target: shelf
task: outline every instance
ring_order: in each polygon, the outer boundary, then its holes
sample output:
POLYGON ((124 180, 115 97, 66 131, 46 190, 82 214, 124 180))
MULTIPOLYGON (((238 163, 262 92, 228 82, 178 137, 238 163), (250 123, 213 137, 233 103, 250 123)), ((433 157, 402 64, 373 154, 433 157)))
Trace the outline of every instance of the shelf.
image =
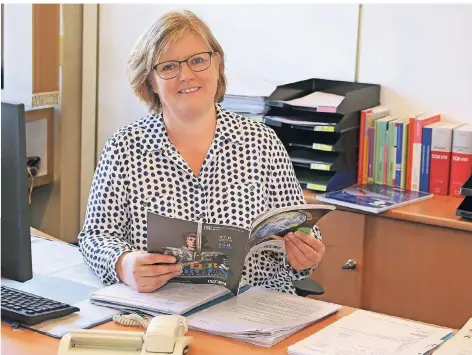
POLYGON ((40 175, 34 177, 33 188, 35 188, 53 183, 54 177, 54 107, 40 107, 36 108, 30 107, 25 107, 25 115, 27 134, 27 152, 30 151, 28 155, 38 155, 41 159, 40 175), (40 130, 44 128, 46 142, 38 142, 37 138, 40 132, 35 131, 36 128, 40 130), (45 120, 45 127, 39 126, 32 126, 38 124, 41 120, 45 120))
POLYGON ((37 188, 46 185, 51 184, 53 181, 53 174, 45 174, 47 175, 43 175, 34 177, 33 184, 33 188, 37 188))
MULTIPOLYGON (((374 216, 383 217, 437 226, 440 227, 468 231, 472 232, 472 222, 460 217, 455 214, 457 208, 461 202, 461 198, 453 196, 443 196, 435 195, 433 198, 393 209, 374 216)), ((304 190, 304 195, 307 203, 322 203, 316 199, 316 193, 308 190, 304 190)), ((349 209, 351 211, 358 213, 365 213, 361 211, 349 209)), ((345 210, 345 207, 339 207, 339 209, 345 210)))

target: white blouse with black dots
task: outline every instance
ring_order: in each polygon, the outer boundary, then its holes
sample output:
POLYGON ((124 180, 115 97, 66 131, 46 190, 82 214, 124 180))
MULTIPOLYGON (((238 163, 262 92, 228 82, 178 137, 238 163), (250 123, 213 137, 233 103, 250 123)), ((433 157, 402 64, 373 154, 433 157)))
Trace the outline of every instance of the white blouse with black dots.
MULTIPOLYGON (((272 129, 262 124, 223 109, 216 103, 217 123, 214 139, 205 158, 197 178, 183 158, 169 140, 161 115, 150 115, 120 129, 106 142, 92 181, 84 226, 78 237, 80 249, 86 262, 106 286, 119 282, 115 269, 115 264, 120 255, 127 250, 147 250, 146 216, 148 209, 165 216, 217 224, 233 225, 249 228, 255 216, 269 209, 305 203, 302 191, 294 173, 292 164, 284 147, 272 129)), ((289 293, 296 292, 291 281, 306 278, 314 269, 299 271, 291 268, 289 263, 284 261, 284 254, 271 251, 263 251, 250 256, 244 267, 241 285, 261 286, 289 293)))

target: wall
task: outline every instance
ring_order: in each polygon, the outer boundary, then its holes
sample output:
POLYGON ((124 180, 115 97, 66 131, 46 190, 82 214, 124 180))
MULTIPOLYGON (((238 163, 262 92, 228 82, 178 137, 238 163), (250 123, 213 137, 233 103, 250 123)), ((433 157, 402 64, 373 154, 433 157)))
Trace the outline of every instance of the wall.
MULTIPOLYGON (((420 112, 441 112, 445 119, 461 122, 472 122, 472 54, 472 4, 423 4, 419 5, 401 4, 368 4, 362 6, 359 37, 357 30, 357 5, 327 5, 315 4, 293 5, 262 5, 252 6, 244 5, 192 5, 185 7, 195 11, 208 23, 227 52, 229 93, 256 94, 268 94, 278 83, 310 77, 320 77, 382 84, 382 103, 390 107, 393 114, 404 115, 420 112), (359 51, 356 59, 356 45, 359 51)), ((146 114, 145 108, 132 96, 126 82, 126 57, 136 38, 152 20, 164 12, 179 6, 160 5, 101 5, 99 33, 99 71, 97 139, 97 158, 105 141, 118 128, 146 114)))
MULTIPOLYGON (((61 33, 64 39, 63 57, 60 70, 61 80, 61 103, 55 106, 54 131, 54 183, 34 189, 32 196, 31 215, 31 226, 59 238, 72 242, 76 242, 79 229, 80 155, 81 120, 82 60, 82 5, 67 4, 62 6, 61 19, 61 33)), ((31 31, 32 4, 6 4, 5 9, 5 85, 6 90, 2 90, 2 100, 11 100, 22 102, 26 104, 31 100, 31 34, 26 37, 28 31, 24 31, 25 27, 31 31)), ((38 142, 29 142, 34 144, 38 142)))
POLYGON ((360 58, 358 70, 359 81, 380 83, 382 87, 382 102, 392 108, 393 114, 404 115, 420 112, 440 112, 445 120, 472 123, 472 4, 430 4, 414 5, 398 4, 394 5, 380 4, 368 4, 363 6, 360 45, 360 58))
POLYGON ((260 95, 268 95, 274 90, 276 85, 312 77, 329 77, 354 81, 355 71, 358 16, 358 6, 354 4, 335 5, 309 4, 291 5, 287 4, 265 5, 172 5, 161 4, 153 5, 138 5, 108 4, 100 6, 99 35, 99 69, 97 140, 97 156, 99 156, 105 140, 120 127, 137 119, 146 114, 145 107, 139 103, 128 88, 126 73, 126 62, 129 51, 140 34, 157 18, 169 10, 186 8, 193 11, 206 21, 225 50, 229 93, 260 95))
POLYGON ((4 7, 5 14, 4 19, 4 55, 4 89, 2 89, 2 100, 6 101, 19 102, 27 104, 31 102, 33 86, 32 79, 33 74, 32 57, 33 53, 32 46, 32 36, 33 28, 32 23, 33 9, 31 4, 5 4, 4 7))
MULTIPOLYGON (((5 68, 4 76, 5 88, 2 92, 2 100, 20 102, 27 104, 31 102, 32 92, 32 46, 27 44, 32 42, 32 4, 4 4, 3 7, 5 11, 3 24, 4 30, 2 47, 4 51, 3 55, 5 68)), ((60 215, 59 172, 56 168, 54 174, 54 183, 35 189, 32 194, 32 202, 30 210, 30 223, 34 227, 56 236, 60 235, 60 225, 57 220, 60 215)), ((60 150, 60 137, 59 132, 61 111, 59 105, 55 107, 54 130, 54 164, 57 168, 60 150)), ((43 146, 44 142, 30 142, 30 144, 43 146)))

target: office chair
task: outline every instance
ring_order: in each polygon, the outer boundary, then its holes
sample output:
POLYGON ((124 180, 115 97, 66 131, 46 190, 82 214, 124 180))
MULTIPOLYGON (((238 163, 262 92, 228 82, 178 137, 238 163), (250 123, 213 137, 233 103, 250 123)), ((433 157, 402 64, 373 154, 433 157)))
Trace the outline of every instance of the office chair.
POLYGON ((305 297, 309 295, 320 295, 324 294, 325 291, 323 287, 317 282, 308 277, 307 279, 301 280, 293 281, 293 284, 296 290, 296 294, 300 296, 305 297))
MULTIPOLYGON (((306 278, 306 279, 298 281, 293 281, 292 283, 296 290, 296 294, 304 297, 308 295, 320 295, 324 294, 325 290, 319 283, 315 281, 310 278, 306 278)), ((350 270, 355 270, 357 265, 356 260, 350 259, 340 268, 350 270)))

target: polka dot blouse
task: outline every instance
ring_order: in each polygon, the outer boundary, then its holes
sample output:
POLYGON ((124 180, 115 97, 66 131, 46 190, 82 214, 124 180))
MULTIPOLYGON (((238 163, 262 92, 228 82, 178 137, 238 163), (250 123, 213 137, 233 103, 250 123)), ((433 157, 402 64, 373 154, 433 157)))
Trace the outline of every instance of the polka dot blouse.
MULTIPOLYGON (((208 223, 234 225, 249 228, 254 218, 261 213, 269 209, 305 203, 301 188, 296 178, 286 150, 272 129, 265 125, 225 110, 216 103, 217 123, 214 139, 204 160, 200 173, 197 178, 186 162, 169 140, 161 115, 150 115, 121 128, 106 142, 92 181, 84 226, 78 237, 80 249, 86 262, 106 286, 119 282, 115 269, 115 263, 123 252, 133 250, 147 250, 147 225, 146 216, 148 210, 167 216, 208 223)), ((271 251, 263 251, 252 255, 245 262, 241 284, 251 284, 290 293, 295 293, 292 281, 306 278, 314 269, 299 271, 292 268, 283 254, 271 251)))

